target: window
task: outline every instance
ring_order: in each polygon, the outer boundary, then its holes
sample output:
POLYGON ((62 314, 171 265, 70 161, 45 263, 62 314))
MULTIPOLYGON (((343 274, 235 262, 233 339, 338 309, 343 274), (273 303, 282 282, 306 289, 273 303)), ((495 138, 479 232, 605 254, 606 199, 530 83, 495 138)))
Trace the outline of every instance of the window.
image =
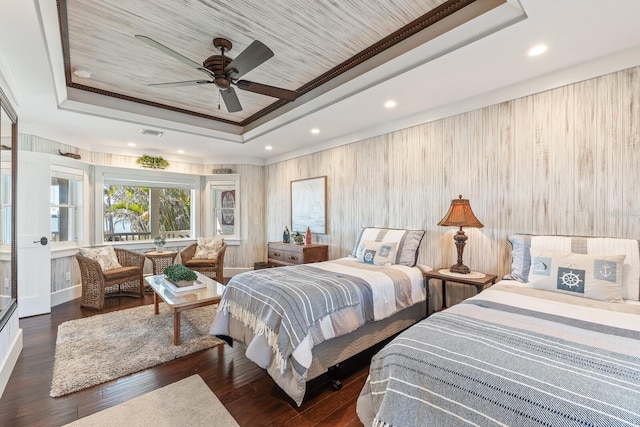
POLYGON ((82 211, 83 187, 83 171, 59 166, 52 165, 51 176, 50 196, 51 204, 50 216, 51 224, 51 242, 74 242, 78 243, 81 232, 82 219, 81 215, 82 211))
POLYGON ((240 239, 239 190, 239 175, 219 175, 221 176, 209 177, 209 198, 211 218, 209 227, 211 235, 221 235, 228 244, 238 244, 240 239))
POLYGON ((142 171, 131 171, 126 176, 113 173, 104 173, 101 201, 101 218, 103 241, 107 242, 124 241, 148 241, 159 235, 169 239, 193 237, 193 207, 196 179, 169 178, 167 172, 157 173, 142 171))

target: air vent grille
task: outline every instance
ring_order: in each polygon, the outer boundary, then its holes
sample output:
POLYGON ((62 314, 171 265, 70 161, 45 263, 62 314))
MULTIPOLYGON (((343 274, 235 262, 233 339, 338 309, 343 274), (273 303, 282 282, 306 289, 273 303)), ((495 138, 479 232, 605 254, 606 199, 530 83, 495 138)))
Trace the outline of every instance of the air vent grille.
POLYGON ((163 136, 164 133, 161 131, 154 130, 150 129, 145 129, 143 128, 138 131, 140 134, 157 137, 159 138, 163 136))

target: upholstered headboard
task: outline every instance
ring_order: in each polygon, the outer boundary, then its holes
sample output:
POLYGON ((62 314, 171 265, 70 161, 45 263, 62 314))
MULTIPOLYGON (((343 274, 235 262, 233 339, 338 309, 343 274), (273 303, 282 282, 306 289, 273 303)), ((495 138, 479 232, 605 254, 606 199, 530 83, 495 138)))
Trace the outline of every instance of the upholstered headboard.
POLYGON ((617 255, 624 254, 622 289, 623 299, 640 301, 640 245, 638 240, 630 239, 591 237, 538 235, 516 234, 508 237, 512 247, 512 272, 503 278, 527 282, 529 271, 531 266, 530 249, 533 248, 559 252, 565 252, 603 256, 617 255))

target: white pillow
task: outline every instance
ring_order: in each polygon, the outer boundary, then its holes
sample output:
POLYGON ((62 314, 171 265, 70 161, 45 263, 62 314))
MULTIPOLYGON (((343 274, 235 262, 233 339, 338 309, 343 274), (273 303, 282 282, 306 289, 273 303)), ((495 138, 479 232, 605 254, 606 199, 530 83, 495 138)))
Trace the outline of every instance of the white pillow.
POLYGON ((395 259, 396 254, 397 242, 385 242, 365 241, 361 241, 356 252, 356 259, 360 262, 379 266, 393 264, 395 259))
POLYGON ((357 251, 362 241, 393 242, 397 244, 395 258, 390 263, 404 265, 411 267, 416 266, 420 244, 425 234, 425 230, 417 230, 395 229, 372 227, 368 227, 362 229, 356 240, 352 255, 357 258, 357 251))
POLYGON ((622 280, 623 272, 622 267, 626 255, 613 255, 603 256, 549 251, 535 248, 530 248, 531 260, 528 287, 550 291, 564 293, 587 298, 613 302, 622 300, 622 280))
POLYGON ((111 246, 104 246, 106 247, 92 248, 81 248, 80 251, 81 254, 86 257, 97 261, 100 265, 103 270, 109 270, 122 267, 118 260, 117 256, 113 247, 111 246))
POLYGON ((640 241, 632 239, 569 236, 530 235, 517 234, 508 237, 513 249, 512 254, 513 258, 512 273, 503 279, 513 279, 527 282, 531 263, 530 254, 530 248, 535 248, 559 252, 568 252, 598 256, 604 256, 610 254, 625 254, 626 258, 623 264, 622 279, 623 299, 640 301, 640 241))
POLYGON ((218 252, 223 246, 224 239, 219 237, 213 238, 198 238, 196 250, 193 259, 217 259, 218 252))

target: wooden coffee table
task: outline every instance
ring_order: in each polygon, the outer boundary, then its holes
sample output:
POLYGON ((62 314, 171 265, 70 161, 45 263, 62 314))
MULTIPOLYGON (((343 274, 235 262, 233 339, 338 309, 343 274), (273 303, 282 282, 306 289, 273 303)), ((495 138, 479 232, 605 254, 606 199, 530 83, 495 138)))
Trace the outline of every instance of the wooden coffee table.
POLYGON ((175 293, 171 292, 167 285, 167 281, 164 275, 158 275, 148 276, 144 279, 154 291, 154 311, 157 316, 159 313, 159 301, 161 298, 174 313, 174 345, 180 345, 180 312, 204 306, 218 303, 224 290, 224 285, 197 272, 195 273, 199 276, 197 280, 206 284, 206 287, 191 291, 179 293, 175 293))

